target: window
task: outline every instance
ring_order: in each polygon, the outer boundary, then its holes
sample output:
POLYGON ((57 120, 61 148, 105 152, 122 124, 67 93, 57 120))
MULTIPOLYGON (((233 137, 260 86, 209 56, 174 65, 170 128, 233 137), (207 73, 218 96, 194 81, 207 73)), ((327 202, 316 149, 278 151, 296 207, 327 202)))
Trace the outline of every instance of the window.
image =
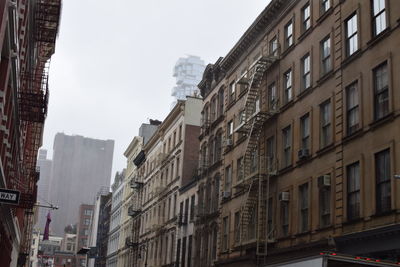
POLYGON ((232 120, 228 122, 227 129, 227 134, 228 138, 232 138, 234 128, 233 130, 233 120, 232 120))
POLYGON ((195 195, 191 196, 190 211, 190 220, 192 221, 194 218, 195 202, 195 195))
POLYGON ((277 84, 273 83, 268 87, 268 102, 269 110, 276 110, 277 108, 277 94, 276 85, 277 84))
POLYGON ((290 21, 285 27, 285 47, 286 49, 293 45, 293 23, 291 19, 290 21))
POLYGON ((348 21, 345 22, 346 26, 346 50, 347 56, 351 56, 352 54, 358 50, 358 32, 357 19, 357 15, 356 13, 346 20, 348 21))
POLYGON ((217 133, 215 140, 215 157, 216 161, 219 161, 221 158, 222 139, 222 135, 220 131, 219 133, 217 133))
POLYGON ((353 220, 359 218, 360 214, 360 174, 359 161, 348 166, 347 167, 347 219, 349 220, 353 220))
POLYGON ((192 250, 193 236, 191 235, 189 235, 188 244, 188 252, 187 259, 188 257, 188 262, 187 266, 190 267, 192 266, 192 250))
POLYGON ((278 44, 277 37, 274 37, 269 43, 269 51, 270 55, 274 56, 278 56, 278 44))
POLYGON ((85 210, 84 213, 85 216, 91 216, 92 214, 92 210, 85 210))
POLYGON ((292 71, 291 69, 284 73, 284 102, 285 104, 292 100, 292 71))
POLYGON ((329 225, 330 225, 330 220, 331 200, 331 187, 329 186, 323 186, 319 188, 319 205, 320 223, 320 227, 325 227, 329 225))
POLYGON ((217 101, 216 100, 216 96, 214 95, 211 101, 210 112, 210 120, 212 123, 215 119, 217 107, 216 105, 217 101))
POLYGON ((324 75, 328 73, 331 69, 332 68, 331 59, 331 45, 330 36, 329 36, 322 40, 320 45, 321 47, 321 63, 322 67, 321 70, 321 74, 324 75))
POLYGON ((310 58, 310 54, 307 53, 301 60, 302 78, 302 88, 303 90, 308 89, 311 85, 311 71, 310 58))
POLYGON ((244 159, 245 158, 241 157, 237 160, 237 181, 241 181, 244 177, 244 159))
POLYGON ((359 104, 358 87, 357 83, 353 83, 353 84, 347 87, 346 90, 346 96, 347 104, 346 102, 347 122, 347 135, 351 135, 359 129, 359 104))
POLYGON ((268 210, 267 217, 267 230, 268 238, 274 237, 272 236, 274 235, 273 233, 274 229, 273 224, 273 198, 269 198, 267 205, 268 210))
POLYGON ((308 189, 308 183, 304 184, 299 187, 299 193, 300 213, 300 232, 306 232, 308 229, 308 224, 309 210, 308 206, 309 200, 308 201, 309 196, 308 189))
POLYGON ((389 94, 388 79, 387 66, 387 62, 384 63, 377 67, 373 70, 374 86, 374 112, 375 120, 378 120, 386 116, 389 112, 389 94))
POLYGON ((235 238, 234 240, 236 244, 240 242, 240 212, 238 211, 239 212, 235 212, 234 217, 234 232, 235 238))
POLYGON ((322 14, 329 10, 330 6, 330 0, 321 0, 321 14, 322 14))
POLYGON ((270 173, 276 169, 275 162, 275 139, 273 135, 272 137, 268 138, 267 141, 267 168, 270 173))
POLYGON ((223 218, 223 227, 222 244, 222 250, 225 251, 228 249, 228 235, 229 227, 228 222, 228 218, 227 216, 223 218))
POLYGON ((232 174, 232 168, 230 165, 226 167, 225 172, 225 180, 224 191, 229 192, 231 191, 232 174))
POLYGON ((215 260, 217 257, 217 231, 218 231, 216 227, 213 231, 213 239, 212 248, 211 255, 213 260, 215 260))
POLYGON ((375 154, 376 185, 376 209, 377 213, 382 213, 387 212, 391 210, 391 193, 390 162, 390 149, 385 150, 375 154))
POLYGON ((376 36, 386 29, 387 25, 386 24, 386 15, 385 4, 385 0, 372 0, 372 6, 373 26, 373 35, 376 36))
POLYGON ((218 117, 223 115, 224 101, 224 90, 225 89, 221 88, 218 93, 218 117))
POLYGON ((231 82, 229 86, 229 103, 233 102, 235 99, 235 82, 231 82))
POLYGON ((310 147, 310 117, 308 112, 307 114, 302 117, 301 117, 300 121, 301 133, 301 148, 304 149, 309 149, 310 147))
POLYGON ((249 208, 248 206, 248 214, 249 218, 247 226, 247 237, 244 239, 248 240, 252 240, 256 238, 257 220, 257 208, 256 204, 253 203, 249 208))
POLYGON ((320 105, 320 116, 321 126, 320 131, 321 129, 320 138, 320 142, 321 148, 323 148, 330 144, 332 142, 331 133, 332 132, 331 127, 331 109, 330 100, 327 101, 320 105))
POLYGON ((86 218, 84 221, 84 225, 89 225, 90 223, 90 219, 86 218))
POLYGON ((218 210, 219 200, 220 181, 220 179, 219 174, 217 174, 217 175, 214 179, 214 192, 213 207, 213 211, 216 212, 218 210))
POLYGON ((179 127, 178 138, 179 136, 179 141, 182 141, 182 124, 180 124, 179 127))
POLYGON ((179 176, 180 172, 180 159, 181 158, 177 157, 176 162, 176 176, 179 176))
POLYGON ((310 9, 310 5, 308 2, 302 9, 301 11, 302 15, 302 32, 304 32, 308 30, 311 26, 310 9))
POLYGON ((287 236, 289 232, 289 202, 287 201, 281 201, 281 222, 282 232, 282 236, 287 236))
POLYGON ((292 152, 291 149, 292 143, 291 130, 291 126, 289 126, 282 130, 283 142, 283 167, 287 167, 291 165, 292 161, 292 157, 291 156, 292 152))

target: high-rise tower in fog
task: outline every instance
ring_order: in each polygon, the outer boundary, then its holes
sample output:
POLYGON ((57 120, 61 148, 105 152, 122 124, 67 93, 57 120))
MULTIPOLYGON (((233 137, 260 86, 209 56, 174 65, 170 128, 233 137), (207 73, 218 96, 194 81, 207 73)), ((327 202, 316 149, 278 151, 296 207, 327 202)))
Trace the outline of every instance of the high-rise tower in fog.
POLYGON ((79 206, 84 203, 94 203, 97 192, 103 187, 109 187, 111 175, 114 145, 114 140, 100 140, 88 138, 81 136, 71 136, 59 133, 55 136, 53 148, 53 158, 50 188, 50 199, 53 204, 60 208, 52 213, 52 218, 51 229, 54 234, 62 235, 66 225, 70 224, 74 224, 78 222, 79 206))
POLYGON ((200 57, 191 55, 184 58, 179 58, 175 65, 173 72, 173 76, 176 77, 176 85, 177 86, 173 87, 171 95, 176 99, 173 103, 174 106, 177 100, 185 100, 187 96, 200 95, 197 85, 201 80, 205 68, 204 61, 200 57))

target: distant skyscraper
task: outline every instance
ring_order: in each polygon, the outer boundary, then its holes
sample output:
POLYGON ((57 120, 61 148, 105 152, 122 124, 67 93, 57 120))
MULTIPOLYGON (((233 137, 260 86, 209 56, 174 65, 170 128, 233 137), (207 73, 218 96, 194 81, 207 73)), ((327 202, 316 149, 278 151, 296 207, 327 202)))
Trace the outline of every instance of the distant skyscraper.
POLYGON ((69 136, 59 132, 55 137, 53 148, 53 159, 50 188, 50 199, 52 204, 59 206, 59 209, 52 213, 52 218, 51 229, 53 233, 62 236, 66 225, 78 223, 79 206, 84 203, 94 203, 97 194, 102 187, 109 188, 111 175, 114 144, 114 140, 99 140, 88 138, 81 136, 69 136))
POLYGON ((197 85, 201 81, 202 77, 205 67, 204 61, 200 57, 196 56, 188 56, 185 58, 179 58, 174 68, 173 75, 176 79, 176 86, 172 90, 172 96, 176 99, 173 103, 173 107, 176 103, 176 100, 185 100, 187 96, 200 95, 197 85))
MULTIPOLYGON (((38 153, 37 165, 40 169, 40 177, 38 183, 38 195, 37 200, 43 205, 48 205, 50 202, 50 197, 49 193, 51 176, 52 160, 47 159, 47 150, 41 148, 38 153)), ((48 209, 44 208, 39 208, 38 219, 37 223, 36 228, 41 229, 42 234, 45 226, 47 213, 48 209)))

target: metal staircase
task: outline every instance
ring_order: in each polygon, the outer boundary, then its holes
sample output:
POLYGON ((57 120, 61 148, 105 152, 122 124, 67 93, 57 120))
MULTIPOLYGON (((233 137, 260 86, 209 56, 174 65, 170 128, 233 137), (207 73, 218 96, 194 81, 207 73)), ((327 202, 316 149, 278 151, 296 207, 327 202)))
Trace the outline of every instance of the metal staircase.
POLYGON ((268 238, 267 219, 267 204, 269 185, 268 177, 266 166, 265 145, 259 145, 260 142, 264 143, 264 140, 260 139, 261 131, 265 122, 277 112, 275 108, 267 110, 260 105, 261 90, 260 88, 264 74, 267 70, 278 58, 275 56, 263 56, 254 63, 246 74, 242 76, 238 83, 246 86, 248 90, 246 95, 244 107, 240 121, 243 121, 234 131, 243 134, 247 137, 245 146, 246 146, 244 157, 244 181, 240 184, 245 193, 241 208, 240 217, 240 228, 241 232, 240 237, 240 244, 243 251, 243 243, 249 243, 256 242, 256 255, 261 256, 266 256, 268 238))

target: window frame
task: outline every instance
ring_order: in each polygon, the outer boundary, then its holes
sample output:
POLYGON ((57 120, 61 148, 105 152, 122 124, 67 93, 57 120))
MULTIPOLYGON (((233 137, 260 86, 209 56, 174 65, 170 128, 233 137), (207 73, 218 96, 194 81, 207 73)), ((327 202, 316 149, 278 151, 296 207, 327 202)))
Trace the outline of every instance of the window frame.
POLYGON ((355 220, 361 217, 361 170, 360 161, 356 161, 346 166, 346 209, 347 221, 355 220), (352 204, 356 206, 355 208, 350 207, 352 204), (354 197, 355 199, 356 203, 352 203, 354 197), (355 172, 356 169, 359 172, 355 172))
POLYGON ((320 5, 320 9, 321 15, 325 14, 331 7, 331 5, 330 0, 321 0, 320 5))
POLYGON ((279 46, 277 36, 275 36, 270 40, 269 45, 269 55, 274 56, 278 56, 278 48, 279 46))
POLYGON ((345 27, 345 30, 346 56, 349 57, 351 56, 359 50, 359 29, 358 16, 357 12, 353 12, 350 16, 348 16, 344 23, 345 27), (351 33, 349 31, 349 22, 353 21, 354 18, 355 24, 355 29, 356 30, 351 33), (352 42, 354 46, 355 44, 355 48, 354 50, 350 50, 351 46, 350 45, 352 42), (355 42, 351 40, 355 38, 355 42))
POLYGON ((321 69, 321 76, 323 76, 332 71, 333 66, 332 65, 332 49, 331 38, 330 34, 325 37, 325 38, 321 40, 320 45, 321 69), (328 46, 325 50, 325 44, 329 45, 328 46), (325 51, 329 52, 325 55, 325 51))
POLYGON ((283 166, 281 167, 286 168, 292 165, 292 147, 293 143, 292 138, 292 125, 288 125, 288 126, 282 129, 282 140, 283 158, 283 162, 282 160, 283 166))
POLYGON ((283 78, 284 82, 283 81, 284 89, 284 93, 283 91, 284 97, 284 104, 286 104, 293 100, 293 70, 294 69, 290 68, 283 74, 283 78))
POLYGON ((345 88, 346 100, 346 132, 347 136, 351 135, 358 131, 359 130, 361 126, 360 109, 360 104, 359 91, 358 81, 355 81, 349 85, 345 88), (354 118, 352 117, 356 117, 357 124, 351 124, 351 118, 354 118), (355 95, 356 96, 351 96, 352 92, 353 90, 355 95), (355 103, 351 105, 351 100, 354 100, 355 103), (355 113, 357 115, 351 115, 355 113))
POLYGON ((379 12, 375 14, 375 2, 376 0, 371 0, 371 9, 372 29, 372 36, 374 37, 378 36, 388 28, 388 24, 386 12, 387 6, 386 0, 379 0, 377 1, 382 1, 383 5, 384 3, 384 8, 378 11, 379 12), (384 18, 382 21, 383 23, 384 21, 384 26, 378 33, 377 30, 377 19, 381 17, 383 14, 384 18))
POLYGON ((320 228, 326 227, 330 225, 331 223, 331 216, 332 210, 331 206, 332 202, 331 198, 332 194, 331 186, 323 186, 325 187, 320 187, 318 191, 319 197, 319 212, 320 228), (326 208, 327 212, 325 210, 326 208))
POLYGON ((375 196, 376 214, 383 214, 392 211, 392 198, 393 198, 391 190, 392 190, 391 179, 392 181, 392 173, 391 166, 392 168, 391 157, 391 148, 387 148, 374 153, 375 175, 375 196), (385 203, 383 203, 383 194, 380 198, 380 188, 387 186, 387 191, 388 195, 386 197, 387 199, 385 203), (383 164, 385 168, 381 168, 381 167, 378 161, 383 159, 377 158, 382 155, 383 155, 384 164, 383 164), (379 179, 379 175, 381 175, 383 170, 384 179, 379 179))
POLYGON ((304 91, 310 88, 311 88, 311 56, 309 52, 308 51, 301 59, 301 76, 302 80, 301 87, 302 91, 304 91), (308 79, 308 86, 307 83, 307 77, 308 79), (308 63, 308 66, 305 64, 308 63))
POLYGON ((372 71, 373 85, 373 111, 374 121, 377 121, 385 117, 391 112, 390 96, 389 65, 389 63, 386 59, 385 61, 376 66, 372 71), (377 87, 377 82, 378 84, 377 77, 377 73, 379 70, 380 72, 382 67, 385 67, 384 73, 380 75, 386 75, 386 84, 378 90, 377 87), (382 94, 384 96, 385 106, 380 108, 385 108, 386 106, 386 111, 384 110, 378 111, 378 107, 382 105, 382 103, 379 103, 379 98, 382 94), (378 114, 378 113, 382 113, 383 114, 378 114))
POLYGON ((235 81, 232 81, 229 85, 229 103, 233 103, 235 101, 236 97, 236 85, 235 81))
POLYGON ((299 196, 298 194, 299 202, 299 232, 302 233, 307 232, 309 229, 309 215, 310 213, 309 208, 310 200, 309 187, 309 183, 307 182, 305 183, 300 185, 298 188, 299 196))
POLYGON ((320 104, 320 147, 321 149, 326 147, 330 145, 333 141, 332 130, 332 104, 331 99, 329 99, 320 104), (326 110, 328 113, 326 116, 324 113, 326 110), (325 116, 328 120, 326 122, 324 119, 325 116), (325 110, 326 105, 328 108, 325 110))
POLYGON ((311 7, 310 2, 308 2, 302 7, 301 12, 302 29, 302 33, 306 32, 307 31, 311 28, 311 7), (308 8, 308 17, 306 17, 306 11, 308 8))
POLYGON ((285 24, 284 29, 285 47, 285 49, 287 49, 294 45, 294 26, 293 19, 291 19, 285 24), (290 33, 289 31, 290 28, 290 33))
POLYGON ((310 112, 305 113, 300 119, 300 145, 301 149, 308 149, 310 152, 311 142, 311 125, 310 112), (307 120, 308 120, 307 124, 306 126, 304 122, 307 120), (305 145, 306 143, 306 147, 305 145))
POLYGON ((281 235, 284 237, 289 235, 290 229, 290 205, 289 201, 280 201, 280 209, 281 217, 280 215, 281 227, 281 235))

